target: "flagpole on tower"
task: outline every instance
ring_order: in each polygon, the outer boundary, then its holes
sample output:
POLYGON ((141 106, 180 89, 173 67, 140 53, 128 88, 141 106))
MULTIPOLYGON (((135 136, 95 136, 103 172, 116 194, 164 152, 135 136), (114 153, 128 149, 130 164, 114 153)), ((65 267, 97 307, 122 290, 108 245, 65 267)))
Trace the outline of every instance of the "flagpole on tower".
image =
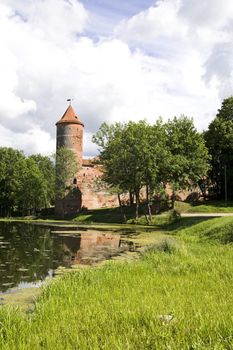
POLYGON ((68 97, 67 102, 69 102, 70 107, 71 106, 71 102, 75 99, 71 98, 69 98, 68 97))

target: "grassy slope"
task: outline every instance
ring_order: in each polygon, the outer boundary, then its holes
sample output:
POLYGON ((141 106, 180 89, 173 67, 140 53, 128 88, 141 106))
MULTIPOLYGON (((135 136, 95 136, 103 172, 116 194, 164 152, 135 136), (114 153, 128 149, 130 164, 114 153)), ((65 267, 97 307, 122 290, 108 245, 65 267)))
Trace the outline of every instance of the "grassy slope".
POLYGON ((233 213, 233 202, 228 202, 226 206, 224 201, 209 201, 209 202, 197 204, 198 205, 191 205, 190 203, 182 202, 176 202, 175 205, 176 210, 187 213, 233 213))
MULTIPOLYGON (((87 213, 79 214, 73 221, 77 223, 123 223, 123 216, 119 208, 107 208, 103 209, 89 210, 87 213)), ((233 202, 228 202, 227 207, 223 201, 219 201, 217 202, 209 202, 202 204, 192 206, 190 203, 182 202, 175 202, 175 209, 182 213, 233 213, 233 202)), ((127 220, 133 219, 135 214, 133 208, 124 208, 125 215, 127 220)), ((157 215, 154 217, 158 217, 157 215)))
MULTIPOLYGON (((26 315, 17 310, 5 308, 0 309, 0 349, 20 350, 33 349, 140 349, 233 349, 233 296, 232 289, 233 267, 233 246, 219 243, 231 241, 228 234, 233 231, 233 218, 218 218, 206 220, 186 220, 180 224, 185 228, 178 230, 177 224, 169 227, 173 235, 168 243, 172 249, 163 252, 159 244, 142 255, 140 259, 130 263, 122 263, 110 262, 101 267, 69 274, 54 282, 44 290, 36 305, 34 314, 26 315), (169 323, 161 315, 171 315, 175 318, 169 323), (171 243, 176 235, 177 244, 171 243)), ((144 235, 155 237, 158 233, 144 233, 144 235)))

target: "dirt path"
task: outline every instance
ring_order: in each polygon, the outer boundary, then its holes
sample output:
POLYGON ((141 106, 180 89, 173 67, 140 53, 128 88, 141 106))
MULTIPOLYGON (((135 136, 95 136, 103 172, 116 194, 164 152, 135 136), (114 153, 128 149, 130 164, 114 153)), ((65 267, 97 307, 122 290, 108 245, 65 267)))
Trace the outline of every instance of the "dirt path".
POLYGON ((233 216, 233 213, 181 213, 181 216, 184 217, 229 217, 233 216))

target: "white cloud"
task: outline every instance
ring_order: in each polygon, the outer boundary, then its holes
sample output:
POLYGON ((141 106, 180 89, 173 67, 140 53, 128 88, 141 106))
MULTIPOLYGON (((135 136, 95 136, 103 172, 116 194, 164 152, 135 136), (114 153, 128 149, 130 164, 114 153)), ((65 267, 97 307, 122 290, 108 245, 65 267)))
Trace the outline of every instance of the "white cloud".
POLYGON ((231 62, 233 47, 230 40, 232 29, 233 5, 227 0, 225 5, 220 7, 217 0, 199 0, 193 1, 183 0, 169 0, 159 1, 157 5, 121 22, 115 29, 115 37, 109 36, 96 41, 84 35, 89 13, 78 0, 73 0, 16 0, 2 0, 0 7, 0 94, 0 145, 14 146, 29 152, 50 153, 55 147, 55 123, 64 112, 67 97, 75 97, 74 106, 85 125, 85 155, 93 155, 97 150, 91 143, 91 136, 98 128, 103 121, 113 122, 147 118, 151 123, 160 115, 166 118, 183 113, 194 117, 195 122, 199 129, 206 127, 215 114, 220 104, 220 98, 225 97, 232 92, 232 78, 233 66, 231 62))
POLYGON ((52 155, 55 151, 55 144, 54 139, 52 139, 48 132, 44 131, 37 127, 30 129, 25 132, 16 133, 2 126, 0 126, 1 143, 1 147, 10 147, 22 150, 27 154, 32 154, 36 153, 47 154, 52 155))
POLYGON ((133 42, 144 45, 147 44, 151 46, 155 44, 153 41, 160 37, 168 38, 181 37, 185 36, 187 29, 186 21, 178 17, 178 12, 180 8, 180 0, 167 0, 165 1, 159 1, 156 6, 148 8, 147 10, 143 11, 129 19, 125 19, 121 21, 115 30, 115 34, 126 40, 126 41, 133 42))

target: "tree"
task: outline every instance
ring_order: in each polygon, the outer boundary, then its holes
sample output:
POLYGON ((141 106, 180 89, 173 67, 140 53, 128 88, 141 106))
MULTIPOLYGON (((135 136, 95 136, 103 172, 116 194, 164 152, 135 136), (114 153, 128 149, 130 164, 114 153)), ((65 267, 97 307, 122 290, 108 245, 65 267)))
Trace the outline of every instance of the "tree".
POLYGON ((161 181, 160 176, 161 165, 163 162, 165 153, 164 130, 160 119, 152 128, 146 121, 130 122, 127 124, 121 124, 117 123, 113 125, 102 124, 99 130, 93 138, 93 140, 100 148, 100 161, 103 165, 104 173, 103 179, 112 187, 118 188, 122 192, 128 191, 130 194, 134 193, 136 198, 136 219, 138 216, 141 188, 146 186, 147 190, 147 201, 149 209, 150 198, 157 184, 161 181))
POLYGON ((37 154, 35 155, 31 155, 29 158, 34 160, 38 167, 43 177, 44 195, 44 202, 43 207, 47 207, 54 203, 55 199, 55 165, 53 161, 48 157, 46 156, 42 156, 41 154, 37 154))
POLYGON ((194 128, 193 120, 185 116, 181 116, 180 118, 174 118, 173 120, 169 120, 165 125, 167 138, 167 147, 169 151, 166 168, 166 174, 167 182, 172 186, 173 194, 172 198, 173 198, 172 206, 174 208, 175 194, 178 189, 186 189, 198 184, 198 182, 202 177, 206 175, 209 168, 209 163, 210 157, 206 148, 203 136, 194 128))
POLYGON ((18 194, 20 190, 22 185, 21 180, 23 172, 23 166, 25 158, 23 152, 9 148, 5 147, 1 147, 0 150, 0 202, 0 216, 7 216, 11 215, 13 211, 17 210, 17 204, 18 194))
POLYGON ((225 121, 233 121, 233 96, 231 96, 223 100, 222 104, 220 109, 218 109, 218 112, 216 116, 218 118, 225 121))
POLYGON ((233 198, 233 97, 229 97, 222 102, 222 105, 217 114, 215 118, 210 124, 207 131, 204 134, 205 141, 210 153, 212 157, 211 163, 212 167, 209 172, 209 176, 214 187, 214 192, 218 197, 223 198, 224 196, 225 185, 224 184, 224 167, 227 171, 228 196, 233 198))
POLYGON ((60 201, 62 203, 63 211, 63 216, 64 214, 64 202, 65 198, 71 189, 72 189, 73 181, 74 176, 75 176, 80 168, 80 164, 79 164, 75 155, 73 151, 65 147, 61 147, 57 150, 56 157, 56 174, 55 187, 56 199, 60 201))
POLYGON ((19 210, 24 214, 31 214, 31 211, 34 215, 37 210, 45 206, 46 200, 46 184, 42 173, 38 167, 34 159, 30 157, 23 160, 20 168, 24 170, 21 175, 20 180, 21 185, 18 194, 16 202, 19 210))
MULTIPOLYGON (((1 165, 0 170, 0 216, 8 216, 15 213, 22 214, 30 213, 30 210, 34 212, 38 209, 45 206, 48 201, 48 196, 49 178, 45 179, 45 168, 44 173, 40 170, 39 166, 35 160, 36 158, 38 160, 37 156, 31 156, 27 158, 22 152, 11 148, 2 147, 0 150, 0 161, 1 165)), ((47 175, 53 182, 54 175, 48 173, 47 175)), ((49 163, 43 166, 48 168, 49 168, 49 163)))

